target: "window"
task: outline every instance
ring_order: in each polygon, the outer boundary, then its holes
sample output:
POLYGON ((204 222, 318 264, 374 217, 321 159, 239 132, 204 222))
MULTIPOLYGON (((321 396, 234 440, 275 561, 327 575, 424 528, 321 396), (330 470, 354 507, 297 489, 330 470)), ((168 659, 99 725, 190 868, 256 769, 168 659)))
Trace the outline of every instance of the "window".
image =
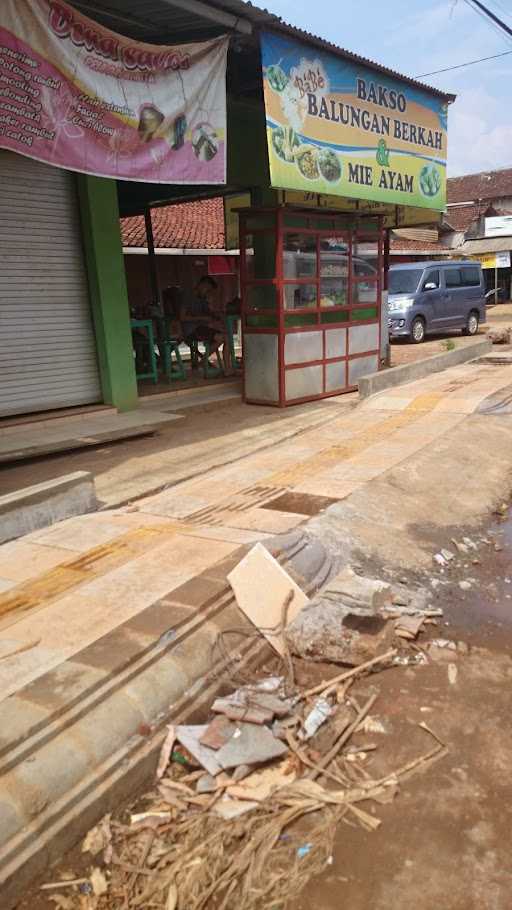
POLYGON ((440 288, 440 274, 439 270, 435 270, 428 273, 427 274, 423 284, 423 290, 425 290, 427 284, 434 284, 436 288, 440 288))
POLYGON ((480 286, 480 271, 478 267, 470 266, 461 268, 462 284, 469 287, 476 287, 480 286))
POLYGON ((452 268, 445 271, 445 281, 446 287, 460 287, 462 283, 461 270, 452 268))
POLYGON ((422 270, 410 269, 402 269, 399 267, 390 269, 388 279, 388 288, 390 294, 408 294, 416 292, 422 275, 422 270))

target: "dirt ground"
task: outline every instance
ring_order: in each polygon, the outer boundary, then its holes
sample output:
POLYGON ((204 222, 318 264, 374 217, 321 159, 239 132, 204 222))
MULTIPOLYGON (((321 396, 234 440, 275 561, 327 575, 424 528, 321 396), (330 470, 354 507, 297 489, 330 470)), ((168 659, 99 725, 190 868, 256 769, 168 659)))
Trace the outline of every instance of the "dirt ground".
MULTIPOLYGON (((479 548, 469 555, 456 556, 447 568, 431 568, 432 607, 441 607, 445 614, 417 640, 421 649, 431 638, 448 638, 458 644, 458 652, 438 653, 437 659, 420 666, 394 667, 367 677, 354 686, 352 694, 360 704, 374 691, 379 695, 371 714, 383 723, 385 733, 358 734, 357 745, 374 744, 362 768, 371 778, 381 778, 432 749, 432 733, 447 747, 447 755, 403 783, 392 805, 364 807, 382 821, 378 831, 369 833, 350 820, 340 822, 331 855, 323 873, 311 880, 299 900, 289 905, 294 910, 338 910, 342 906, 357 910, 434 910, 511 910, 512 860, 508 844, 512 817, 510 758, 512 751, 511 702, 512 666, 512 520, 495 519, 470 537, 479 548), (449 663, 456 666, 456 681, 449 682, 449 663), (430 733, 419 725, 427 723, 430 733)), ((339 672, 337 667, 296 662, 297 683, 308 686, 339 672)), ((90 868, 76 849, 45 879, 59 880, 64 874, 87 875, 90 868)), ((55 903, 36 888, 19 906, 19 910, 55 910, 55 903)), ((298 848, 306 844, 314 819, 289 834, 290 869, 298 848)), ((385 566, 373 565, 374 576, 386 578, 385 566)), ((418 580, 409 572, 407 582, 413 587, 418 580)), ((113 902, 108 910, 122 910, 113 902)))

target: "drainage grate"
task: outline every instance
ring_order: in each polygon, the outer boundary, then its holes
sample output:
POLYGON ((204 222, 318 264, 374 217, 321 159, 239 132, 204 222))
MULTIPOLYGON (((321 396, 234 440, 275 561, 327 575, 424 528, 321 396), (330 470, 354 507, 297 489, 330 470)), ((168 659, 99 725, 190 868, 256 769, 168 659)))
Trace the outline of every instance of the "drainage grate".
POLYGON ((270 510, 275 510, 287 513, 293 513, 306 515, 312 517, 318 515, 330 506, 339 501, 339 499, 309 494, 291 492, 287 492, 279 496, 264 504, 262 508, 270 510))

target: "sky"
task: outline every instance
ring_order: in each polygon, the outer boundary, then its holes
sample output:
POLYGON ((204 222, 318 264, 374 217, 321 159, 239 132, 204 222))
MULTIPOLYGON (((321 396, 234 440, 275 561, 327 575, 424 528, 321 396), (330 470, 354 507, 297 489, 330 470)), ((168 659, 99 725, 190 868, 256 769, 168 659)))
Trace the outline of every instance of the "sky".
MULTIPOLYGON (((512 50, 512 39, 477 13, 462 0, 267 0, 257 4, 280 16, 287 22, 406 75, 414 77, 447 67, 512 50)), ((449 110, 448 147, 448 174, 454 176, 512 166, 512 53, 508 56, 419 80, 458 96, 449 110)), ((486 5, 512 28, 512 0, 485 0, 486 5)))

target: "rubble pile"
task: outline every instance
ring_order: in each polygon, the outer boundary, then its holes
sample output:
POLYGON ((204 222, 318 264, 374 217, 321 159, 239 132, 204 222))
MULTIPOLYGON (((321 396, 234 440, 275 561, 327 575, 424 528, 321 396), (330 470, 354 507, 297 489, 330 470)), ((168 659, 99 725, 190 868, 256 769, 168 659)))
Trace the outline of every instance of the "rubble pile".
MULTIPOLYGON (((328 585, 321 598, 287 614, 296 586, 291 583, 283 601, 283 578, 276 576, 280 596, 273 605, 271 585, 266 590, 264 614, 282 617, 278 624, 258 631, 274 644, 275 659, 285 672, 258 678, 236 688, 227 686, 213 702, 204 723, 167 726, 153 788, 137 801, 134 811, 124 810, 115 819, 108 815, 87 835, 82 850, 93 860, 88 878, 63 880, 44 885, 59 910, 132 910, 151 907, 160 910, 259 910, 292 907, 309 879, 331 864, 335 828, 343 820, 374 832, 381 824, 375 807, 395 800, 402 780, 446 754, 446 747, 426 724, 419 724, 429 740, 429 749, 384 777, 370 773, 379 735, 386 733, 386 723, 373 712, 379 695, 372 682, 383 670, 429 661, 426 651, 414 643, 427 624, 435 624, 442 611, 429 608, 426 593, 363 578, 348 568, 328 585), (330 679, 308 688, 297 684, 296 677, 304 678, 305 656, 345 664, 343 671, 331 666, 330 679), (354 683, 365 678, 365 689, 354 691, 354 683), (292 661, 290 650, 302 658, 292 661)), ((434 648, 447 654, 449 683, 456 685, 453 644, 437 638, 434 648)), ((249 585, 243 595, 254 617, 254 597, 249 585)), ((244 579, 237 573, 237 586, 244 592, 244 579)))

